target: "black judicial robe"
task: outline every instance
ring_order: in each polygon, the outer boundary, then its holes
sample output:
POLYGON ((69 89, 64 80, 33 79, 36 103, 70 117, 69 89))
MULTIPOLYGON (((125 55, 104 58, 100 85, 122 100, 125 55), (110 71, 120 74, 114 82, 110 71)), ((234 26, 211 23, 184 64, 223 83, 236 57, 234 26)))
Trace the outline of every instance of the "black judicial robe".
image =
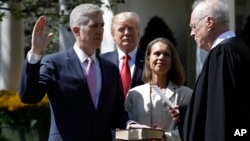
POLYGON ((234 37, 225 40, 211 50, 207 57, 202 70, 196 82, 192 99, 186 113, 183 129, 183 141, 227 141, 231 140, 238 141, 250 141, 249 137, 250 135, 250 101, 248 97, 250 97, 250 48, 245 45, 240 39, 234 37), (242 131, 241 129, 247 129, 247 134, 236 134, 242 131))

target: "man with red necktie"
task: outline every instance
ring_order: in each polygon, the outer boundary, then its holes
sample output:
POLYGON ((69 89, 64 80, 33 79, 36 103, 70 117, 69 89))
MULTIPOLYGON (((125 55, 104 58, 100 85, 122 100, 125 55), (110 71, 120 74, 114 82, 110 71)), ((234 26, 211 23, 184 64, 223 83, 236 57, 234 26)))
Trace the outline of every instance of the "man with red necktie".
POLYGON ((116 65, 120 70, 121 77, 123 88, 125 98, 128 90, 129 89, 144 83, 142 80, 142 72, 144 64, 144 59, 145 53, 138 46, 138 41, 140 36, 140 32, 139 17, 135 12, 121 12, 113 17, 112 21, 111 30, 111 34, 116 44, 117 49, 114 51, 102 54, 100 55, 104 58, 110 61, 116 65), (127 61, 129 69, 126 71, 123 70, 123 63, 127 61), (124 74, 123 76, 123 72, 128 72, 124 74), (123 57, 126 56, 127 54, 127 57, 123 57))

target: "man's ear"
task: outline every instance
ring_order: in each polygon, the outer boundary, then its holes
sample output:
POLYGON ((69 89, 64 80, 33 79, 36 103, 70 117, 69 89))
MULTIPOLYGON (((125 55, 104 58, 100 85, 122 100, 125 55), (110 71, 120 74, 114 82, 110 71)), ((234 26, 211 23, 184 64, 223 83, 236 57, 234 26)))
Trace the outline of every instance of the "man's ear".
POLYGON ((114 37, 114 31, 111 31, 111 36, 114 37))
POLYGON ((73 33, 77 36, 79 36, 80 32, 80 28, 76 26, 73 26, 71 29, 73 33))
POLYGON ((207 17, 207 21, 206 22, 208 28, 209 26, 209 29, 213 29, 213 28, 215 25, 215 19, 212 17, 207 17))

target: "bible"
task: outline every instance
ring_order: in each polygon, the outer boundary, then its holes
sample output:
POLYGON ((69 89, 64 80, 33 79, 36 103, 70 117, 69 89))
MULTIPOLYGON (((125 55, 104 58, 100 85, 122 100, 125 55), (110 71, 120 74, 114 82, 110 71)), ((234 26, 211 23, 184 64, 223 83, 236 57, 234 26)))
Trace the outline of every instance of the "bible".
POLYGON ((116 134, 115 136, 117 141, 135 140, 147 140, 151 139, 158 140, 163 140, 165 137, 165 133, 164 131, 160 129, 148 128, 138 128, 134 129, 118 129, 116 130, 116 134))

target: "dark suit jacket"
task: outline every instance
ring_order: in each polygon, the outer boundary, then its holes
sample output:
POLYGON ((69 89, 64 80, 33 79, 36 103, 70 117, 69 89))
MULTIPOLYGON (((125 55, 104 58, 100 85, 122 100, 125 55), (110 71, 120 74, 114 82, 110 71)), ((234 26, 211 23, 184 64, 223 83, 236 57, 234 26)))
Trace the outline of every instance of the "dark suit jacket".
MULTIPOLYGON (((144 60, 145 52, 143 51, 139 48, 138 48, 136 56, 135 67, 134 73, 132 77, 132 82, 130 86, 130 88, 132 88, 139 85, 144 84, 144 82, 142 80, 142 73, 144 65, 144 60)), ((101 53, 101 57, 102 57, 108 60, 114 64, 119 68, 119 64, 118 53, 117 51, 111 51, 113 52, 109 52, 102 54, 101 53)))
POLYGON ((66 51, 46 56, 37 64, 30 64, 25 60, 20 80, 19 92, 19 96, 22 102, 27 103, 35 103, 40 101, 46 93, 48 94, 51 111, 51 123, 49 141, 105 141, 112 140, 111 132, 111 128, 125 128, 129 117, 125 111, 123 103, 124 103, 122 90, 120 83, 119 71, 115 65, 106 60, 103 60, 97 55, 100 65, 102 80, 101 91, 97 110, 94 106, 92 102, 86 78, 84 74, 79 60, 72 47, 66 51))

